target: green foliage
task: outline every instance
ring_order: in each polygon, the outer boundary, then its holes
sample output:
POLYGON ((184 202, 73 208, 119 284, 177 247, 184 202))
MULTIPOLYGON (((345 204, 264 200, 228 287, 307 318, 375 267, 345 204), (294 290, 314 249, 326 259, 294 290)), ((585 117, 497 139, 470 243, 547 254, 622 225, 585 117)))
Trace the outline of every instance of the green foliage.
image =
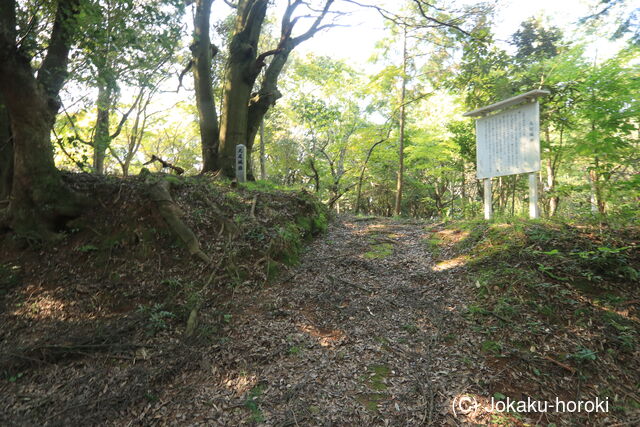
POLYGON ((289 354, 293 355, 297 355, 301 353, 302 351, 302 349, 300 347, 296 346, 291 346, 289 350, 289 354))
POLYGON ((568 356, 580 363, 592 362, 597 359, 597 352, 584 347, 580 347, 574 353, 568 356))
POLYGON ((542 24, 540 18, 530 18, 522 23, 520 29, 514 33, 512 37, 513 43, 517 49, 515 60, 519 65, 524 66, 541 61, 545 59, 552 58, 558 55, 559 51, 562 47, 563 36, 561 30, 556 27, 545 28, 542 24))
POLYGON ((76 248, 76 251, 84 253, 88 253, 98 251, 99 249, 98 247, 92 244, 85 244, 76 248))
POLYGON ((11 383, 14 383, 21 379, 24 375, 24 372, 20 372, 13 375, 11 375, 7 377, 7 381, 11 383))
POLYGON ((251 421, 257 423, 264 422, 264 417, 262 411, 260 407, 261 403, 261 397, 264 390, 264 386, 258 385, 250 390, 244 403, 245 407, 250 410, 251 414, 251 421))
POLYGON ((0 264, 0 298, 5 296, 11 289, 19 285, 20 281, 20 267, 16 265, 6 264, 0 264))
POLYGON ((495 355, 500 355, 502 350, 502 344, 499 344, 501 343, 494 341, 488 340, 482 342, 481 347, 482 351, 488 353, 495 355))
POLYGON ((168 324, 167 321, 176 317, 174 313, 166 310, 164 304, 157 304, 150 305, 139 305, 137 312, 140 314, 146 319, 146 329, 149 334, 153 335, 168 328, 168 324))
MULTIPOLYGON (((264 123, 265 155, 268 180, 243 184, 239 187, 251 191, 275 192, 290 188, 311 190, 332 209, 387 216, 392 214, 396 190, 401 82, 406 82, 406 105, 403 214, 428 218, 473 218, 482 214, 481 191, 475 180, 475 134, 472 120, 461 120, 461 113, 535 88, 550 90, 550 96, 541 99, 541 131, 544 187, 540 197, 543 214, 591 216, 590 196, 594 195, 600 213, 593 220, 628 222, 640 216, 637 121, 638 113, 638 46, 630 42, 612 58, 594 60, 591 48, 569 37, 570 32, 550 25, 544 16, 524 20, 510 40, 516 51, 511 55, 495 42, 491 7, 482 4, 464 7, 465 22, 460 24, 474 37, 465 37, 448 27, 418 26, 408 40, 407 58, 397 57, 402 45, 402 28, 390 23, 387 35, 379 42, 365 73, 348 61, 312 54, 297 57, 294 51, 278 86, 284 96, 270 109, 264 123)), ((181 40, 185 3, 177 0, 105 1, 83 1, 78 20, 81 36, 72 52, 69 93, 63 94, 64 114, 60 114, 55 126, 56 160, 59 166, 89 171, 95 145, 97 107, 109 111, 107 171, 134 175, 153 154, 192 173, 199 171, 201 152, 197 110, 188 100, 168 107, 164 93, 176 91, 174 80, 164 80, 189 64, 192 55, 181 40), (85 92, 90 94, 100 88, 100 97, 75 95, 85 92)), ((505 177, 494 186, 497 215, 526 214, 526 179, 505 177)), ((217 102, 222 96, 228 49, 234 21, 234 13, 212 22, 214 41, 220 49, 214 59, 214 94, 217 102)), ((51 22, 52 7, 38 7, 35 1, 18 2, 18 28, 27 28, 33 22, 51 22)), ((37 58, 46 38, 37 31, 22 31, 20 49, 37 58)), ((590 29, 612 10, 619 10, 619 21, 631 25, 637 14, 623 17, 623 2, 614 1, 598 19, 586 20, 580 30, 590 29)), ((278 39, 270 26, 257 49, 264 52, 278 39)), ((421 22, 417 9, 410 7, 406 12, 421 22)), ((188 74, 183 74, 181 84, 188 88, 188 74)), ((253 150, 254 165, 258 165, 258 150, 253 150)), ((156 162, 147 167, 160 170, 156 162)))
POLYGON ((368 386, 372 389, 376 391, 383 391, 387 389, 386 379, 391 375, 391 370, 388 366, 384 365, 372 365, 367 368, 366 382, 368 386))
POLYGON ((364 257, 368 259, 378 259, 385 258, 393 254, 393 244, 389 243, 376 243, 371 245, 370 246, 370 250, 364 253, 364 257))

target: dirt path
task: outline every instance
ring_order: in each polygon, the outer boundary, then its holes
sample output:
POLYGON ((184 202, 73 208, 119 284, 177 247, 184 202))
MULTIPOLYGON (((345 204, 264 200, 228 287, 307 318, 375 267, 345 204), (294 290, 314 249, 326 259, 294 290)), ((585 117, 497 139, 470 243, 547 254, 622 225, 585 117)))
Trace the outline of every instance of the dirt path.
POLYGON ((461 393, 473 390, 486 374, 474 358, 476 345, 462 317, 465 299, 455 271, 437 272, 424 240, 427 234, 424 225, 395 222, 391 220, 357 221, 348 219, 331 226, 328 234, 311 244, 298 267, 282 274, 280 283, 236 297, 232 305, 243 308, 230 316, 225 338, 215 345, 199 371, 184 376, 153 403, 149 403, 136 417, 145 424, 152 421, 228 425, 263 423, 269 425, 370 425, 457 425, 451 413, 451 399, 461 393))

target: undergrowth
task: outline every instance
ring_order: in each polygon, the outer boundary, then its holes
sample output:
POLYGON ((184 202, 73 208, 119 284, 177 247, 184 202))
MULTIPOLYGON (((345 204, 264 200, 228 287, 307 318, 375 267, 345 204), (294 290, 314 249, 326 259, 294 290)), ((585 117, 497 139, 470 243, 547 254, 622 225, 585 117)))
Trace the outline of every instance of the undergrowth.
MULTIPOLYGON (((425 242, 444 267, 453 259, 461 260, 471 302, 466 308, 465 315, 471 326, 482 338, 478 349, 490 363, 506 364, 508 369, 526 373, 532 381, 545 384, 550 396, 575 396, 576 388, 581 398, 593 397, 610 398, 615 412, 620 416, 637 410, 640 406, 637 390, 640 385, 640 276, 639 229, 631 227, 621 228, 574 224, 561 220, 528 220, 515 218, 508 221, 468 221, 452 222, 433 231, 425 242), (566 376, 567 380, 559 380, 558 375, 566 376)), ((511 382, 507 384, 485 384, 491 393, 499 392, 517 398, 528 391, 525 384, 511 382)))

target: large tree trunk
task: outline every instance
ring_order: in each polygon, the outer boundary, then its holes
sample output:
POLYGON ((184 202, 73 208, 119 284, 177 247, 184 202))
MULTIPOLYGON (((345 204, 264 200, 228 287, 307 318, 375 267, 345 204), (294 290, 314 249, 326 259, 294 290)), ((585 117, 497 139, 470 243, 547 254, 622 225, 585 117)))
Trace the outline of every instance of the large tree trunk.
POLYGON ((266 166, 265 143, 264 120, 261 121, 260 128, 260 180, 267 180, 266 166))
POLYGON ((111 86, 103 79, 99 77, 97 107, 97 114, 94 137, 93 139, 94 151, 93 161, 94 171, 97 174, 103 174, 106 151, 110 144, 111 139, 110 134, 110 113, 112 101, 112 93, 111 86))
MULTIPOLYGON (((278 79, 288 59, 290 52, 294 49, 295 45, 292 39, 288 38, 281 41, 278 47, 277 52, 267 68, 259 90, 249 101, 249 106, 247 124, 247 144, 248 158, 252 150, 256 136, 267 112, 282 96, 277 86, 278 79)), ((249 174, 253 171, 250 164, 247 168, 249 174)))
POLYGON ((216 52, 210 41, 210 17, 212 0, 197 0, 194 22, 194 41, 191 47, 193 54, 193 73, 197 108, 198 112, 203 162, 202 172, 216 171, 219 167, 218 157, 219 135, 218 119, 213 91, 212 68, 212 59, 216 52))
POLYGON ((0 88, 9 113, 14 144, 14 171, 10 205, 5 220, 14 231, 35 237, 48 238, 53 236, 53 232, 64 225, 64 221, 79 214, 82 206, 77 196, 64 186, 54 163, 50 134, 59 105, 58 94, 66 78, 68 55, 75 26, 73 21, 78 11, 78 0, 59 0, 47 51, 36 80, 31 67, 30 58, 16 47, 15 0, 4 0, 0 5, 0 88))
MULTIPOLYGON (((265 65, 265 59, 269 56, 274 55, 265 71, 259 90, 251 96, 246 124, 247 128, 246 135, 247 161, 250 162, 251 154, 256 136, 267 112, 277 101, 282 95, 278 89, 278 80, 291 53, 296 46, 312 37, 319 31, 326 27, 320 26, 334 0, 325 0, 324 6, 317 16, 314 22, 307 31, 296 37, 291 36, 298 18, 291 18, 295 10, 302 2, 297 0, 290 3, 284 13, 280 40, 276 49, 264 53, 257 57, 255 64, 255 76, 265 65)), ((253 179, 252 165, 248 162, 247 167, 248 178, 253 179)))
POLYGON ((2 96, 0 93, 0 202, 8 198, 11 192, 13 173, 13 159, 14 155, 13 150, 13 143, 10 128, 10 121, 8 112, 2 100, 2 96))
MULTIPOLYGON (((3 92, 10 111, 12 132, 14 140, 14 171, 9 216, 11 228, 18 232, 50 238, 50 232, 55 231, 64 224, 64 220, 74 217, 79 213, 77 199, 63 184, 54 163, 52 146, 50 142, 50 133, 55 117, 47 105, 41 90, 32 75, 30 69, 24 68, 13 72, 7 80, 14 83, 10 85, 3 84, 3 92)), ((9 76, 2 75, 3 82, 9 76)))
POLYGON ((289 2, 283 16, 280 42, 277 48, 258 55, 257 50, 261 30, 269 0, 239 0, 237 7, 237 14, 234 32, 229 49, 229 60, 225 78, 224 97, 220 125, 218 153, 219 167, 227 177, 234 177, 235 149, 238 144, 244 144, 247 148, 247 179, 254 180, 251 162, 253 145, 260 125, 267 111, 281 96, 277 88, 277 81, 290 53, 296 46, 327 26, 320 25, 334 0, 326 0, 323 8, 318 14, 308 30, 299 36, 292 38, 292 31, 299 17, 293 18, 293 14, 296 8, 306 3, 301 0, 289 2), (266 60, 268 56, 273 56, 258 92, 252 93, 257 76, 266 64, 266 60))
POLYGON ((234 33, 230 45, 229 60, 225 77, 225 85, 220 130, 219 154, 220 168, 226 176, 231 177, 235 175, 234 167, 236 146, 243 143, 248 149, 246 158, 250 158, 250 149, 248 141, 248 107, 252 89, 259 72, 264 64, 264 58, 260 61, 257 56, 257 48, 262 25, 265 17, 268 0, 243 0, 237 6, 238 11, 234 33))

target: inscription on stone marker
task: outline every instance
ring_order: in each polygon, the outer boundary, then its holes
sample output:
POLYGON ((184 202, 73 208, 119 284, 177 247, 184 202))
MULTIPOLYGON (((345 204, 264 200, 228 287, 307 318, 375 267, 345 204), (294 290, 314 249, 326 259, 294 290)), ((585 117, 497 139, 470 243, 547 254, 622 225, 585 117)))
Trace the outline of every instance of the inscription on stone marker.
POLYGON ((236 178, 238 182, 246 182, 246 148, 244 144, 240 144, 236 146, 236 178))
POLYGON ((477 177, 481 179, 500 176, 534 172, 540 170, 539 119, 538 103, 529 103, 486 117, 476 119, 477 151, 477 177))

